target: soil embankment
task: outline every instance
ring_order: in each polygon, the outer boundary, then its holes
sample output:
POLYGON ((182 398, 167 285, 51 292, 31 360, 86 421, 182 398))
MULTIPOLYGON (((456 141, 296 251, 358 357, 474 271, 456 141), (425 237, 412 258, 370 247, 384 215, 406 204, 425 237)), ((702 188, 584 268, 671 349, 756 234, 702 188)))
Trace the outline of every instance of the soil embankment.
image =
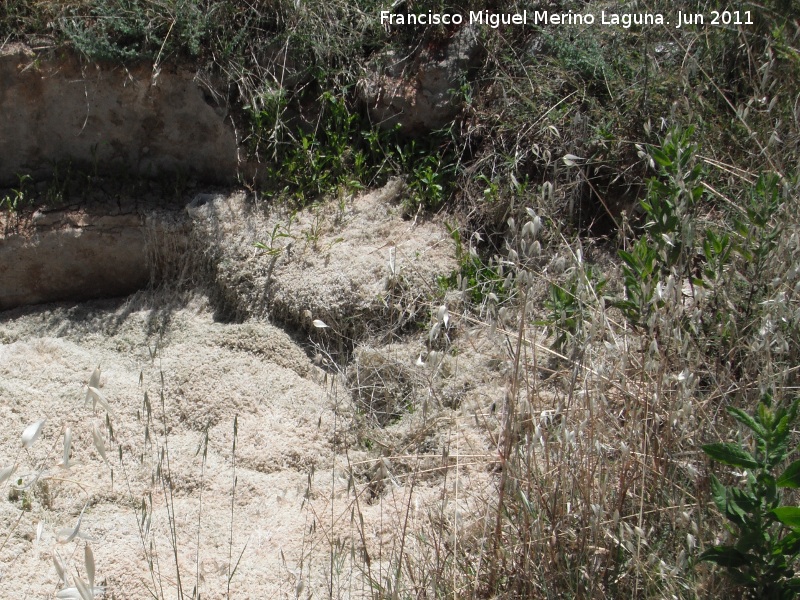
POLYGON ((238 154, 237 140, 224 102, 194 71, 174 65, 149 65, 129 66, 88 63, 73 51, 63 48, 53 55, 37 55, 22 44, 9 44, 0 51, 0 141, 0 186, 17 185, 19 175, 28 174, 36 180, 65 176, 70 171, 81 170, 90 174, 115 174, 121 178, 181 176, 207 182, 234 182, 237 174, 238 154))

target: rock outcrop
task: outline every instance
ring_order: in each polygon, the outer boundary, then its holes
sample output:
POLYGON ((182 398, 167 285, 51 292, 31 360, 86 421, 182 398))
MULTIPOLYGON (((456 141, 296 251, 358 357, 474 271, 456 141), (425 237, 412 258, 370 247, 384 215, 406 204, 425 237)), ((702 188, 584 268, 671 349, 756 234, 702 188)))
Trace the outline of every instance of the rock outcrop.
POLYGON ((125 295, 147 284, 149 276, 146 258, 143 222, 137 214, 107 215, 94 219, 85 213, 68 214, 58 211, 50 213, 35 212, 31 229, 24 235, 7 235, 0 239, 0 310, 54 300, 70 299, 81 300, 95 297, 125 295))
POLYGON ((418 318, 417 312, 425 305, 438 279, 457 269, 453 244, 440 218, 416 222, 403 219, 400 199, 405 192, 402 180, 393 180, 383 188, 366 193, 337 206, 329 203, 290 213, 260 205, 242 192, 197 194, 189 205, 160 206, 153 201, 110 201, 101 199, 59 209, 39 210, 28 216, 0 212, 0 310, 36 303, 126 295, 146 286, 153 280, 206 288, 221 319, 237 321, 250 317, 265 317, 313 331, 312 321, 319 318, 341 333, 353 337, 418 318))
POLYGON ((457 117, 463 107, 463 98, 460 93, 462 86, 468 82, 469 71, 479 57, 481 49, 476 28, 464 26, 448 42, 433 49, 425 48, 414 58, 403 57, 391 50, 381 53, 373 63, 373 69, 361 83, 358 92, 373 122, 388 130, 400 123, 404 133, 411 134, 429 131, 443 127, 457 117))
POLYGON ((16 184, 19 174, 29 174, 36 180, 51 177, 57 167, 65 168, 65 163, 90 173, 119 173, 128 176, 153 177, 178 174, 207 182, 228 182, 235 179, 237 170, 237 140, 225 106, 208 86, 201 81, 196 72, 172 65, 155 66, 147 64, 129 67, 85 62, 75 53, 61 48, 55 56, 39 56, 21 44, 10 44, 0 54, 0 186, 16 184))
POLYGON ((79 208, 39 210, 26 217, 0 212, 0 311, 20 306, 62 300, 78 301, 87 299, 127 295, 148 285, 152 274, 158 272, 160 256, 155 250, 167 244, 180 245, 185 239, 179 224, 170 221, 171 212, 129 203, 89 203, 79 208))

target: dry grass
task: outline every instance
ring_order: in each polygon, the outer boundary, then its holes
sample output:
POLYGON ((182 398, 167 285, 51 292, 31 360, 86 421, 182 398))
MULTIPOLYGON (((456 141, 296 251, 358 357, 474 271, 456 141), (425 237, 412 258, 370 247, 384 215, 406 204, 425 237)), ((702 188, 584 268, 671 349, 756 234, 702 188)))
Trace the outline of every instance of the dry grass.
MULTIPOLYGON (((419 318, 419 332, 385 326, 378 339, 403 338, 389 347, 363 342, 352 355, 335 346, 337 323, 313 339, 333 424, 326 464, 309 467, 300 502, 305 513, 300 554, 283 558, 281 594, 288 597, 457 598, 713 598, 740 592, 716 570, 695 561, 701 549, 731 538, 709 497, 710 473, 735 481, 737 473, 711 466, 701 453, 701 444, 743 436, 723 410, 730 405, 751 409, 766 389, 784 404, 797 396, 800 352, 798 180, 795 172, 798 150, 796 22, 780 19, 781 2, 760 8, 755 28, 731 28, 706 37, 686 32, 661 39, 662 46, 636 62, 638 42, 588 37, 598 48, 610 43, 620 60, 598 64, 592 48, 555 35, 543 40, 500 33, 486 42, 491 74, 473 83, 474 101, 460 133, 459 193, 473 229, 457 237, 460 276, 447 294, 430 287, 429 319, 419 318), (687 162, 670 171, 651 162, 679 136, 676 126, 693 123, 705 147, 680 146, 687 162), (642 203, 666 198, 676 220, 662 226, 642 203), (631 256, 637 249, 652 250, 650 269, 634 271, 620 250, 631 256), (516 51, 545 46, 550 55, 542 66, 516 51), (759 192, 759 177, 766 172, 775 177, 759 192), (672 104, 675 87, 683 89, 680 102, 672 104)), ((168 551, 179 566, 172 484, 183 475, 168 463, 168 418, 143 422, 160 436, 149 446, 157 501, 141 505, 143 524, 161 507, 162 531, 173 533, 168 551)), ((319 64, 344 60, 348 46, 309 26, 323 8, 305 3, 283 38, 287 45, 308 33, 299 55, 319 64)), ((224 63, 254 107, 269 110, 275 82, 289 76, 302 83, 302 71, 274 71, 275 59, 264 71, 252 63, 224 63)), ((226 575, 231 582, 240 556, 253 556, 236 533, 236 479, 231 478, 226 575)), ((189 587, 151 562, 149 588, 154 597, 190 596, 189 587)), ((14 490, 22 520, 26 491, 11 479, 3 485, 14 490)), ((204 490, 205 454, 195 463, 204 490)), ((235 431, 226 464, 236 465, 235 431)), ((257 6, 243 18, 268 19, 257 6)), ((350 8, 357 26, 365 12, 350 8)), ((145 555, 149 532, 141 530, 145 555)), ((11 521, 6 541, 18 530, 11 521)))

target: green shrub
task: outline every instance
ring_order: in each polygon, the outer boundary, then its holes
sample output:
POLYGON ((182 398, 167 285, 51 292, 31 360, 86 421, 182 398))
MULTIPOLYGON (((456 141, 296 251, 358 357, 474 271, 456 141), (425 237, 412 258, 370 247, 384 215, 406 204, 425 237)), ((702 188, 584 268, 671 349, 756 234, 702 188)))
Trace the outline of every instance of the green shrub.
POLYGON ((550 327, 554 335, 553 348, 561 354, 567 354, 566 350, 573 345, 580 345, 584 343, 586 334, 585 327, 590 320, 589 313, 589 307, 596 304, 596 300, 601 297, 606 284, 605 278, 596 274, 594 269, 590 266, 586 266, 583 270, 576 270, 563 286, 556 283, 550 283, 549 295, 545 300, 545 308, 550 312, 543 324, 550 327))
POLYGON ((790 438, 797 416, 800 400, 796 400, 788 409, 774 406, 772 396, 765 394, 753 416, 735 407, 728 407, 729 414, 748 429, 753 438, 752 448, 741 441, 734 443, 716 443, 703 446, 704 452, 715 461, 743 470, 744 483, 737 486, 725 486, 712 473, 711 482, 713 500, 719 510, 733 526, 734 544, 714 545, 699 556, 699 560, 712 562, 724 567, 735 582, 748 590, 749 597, 767 600, 788 600, 800 594, 800 578, 795 577, 793 566, 800 553, 800 507, 784 505, 783 489, 800 487, 800 460, 796 460, 787 466, 783 467, 790 453, 790 438))
POLYGON ((79 50, 93 59, 122 61, 145 59, 159 59, 175 53, 184 53, 195 56, 199 54, 208 30, 208 22, 213 12, 207 13, 198 3, 187 0, 170 0, 158 4, 136 0, 107 0, 95 3, 89 8, 74 9, 61 18, 60 25, 66 35, 79 50))

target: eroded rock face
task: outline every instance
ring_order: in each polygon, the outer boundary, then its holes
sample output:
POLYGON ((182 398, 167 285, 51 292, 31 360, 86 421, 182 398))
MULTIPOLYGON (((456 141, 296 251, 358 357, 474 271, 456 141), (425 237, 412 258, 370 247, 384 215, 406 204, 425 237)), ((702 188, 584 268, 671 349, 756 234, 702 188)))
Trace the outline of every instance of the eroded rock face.
POLYGON ((464 27, 456 33, 450 41, 436 50, 423 49, 414 60, 403 59, 391 50, 379 56, 377 68, 361 84, 359 90, 360 98, 365 105, 373 122, 389 129, 400 123, 405 133, 413 134, 441 128, 458 116, 462 108, 459 90, 468 79, 469 70, 481 54, 476 28, 464 27))
POLYGON ((25 216, 0 212, 0 310, 36 303, 127 295, 148 285, 150 281, 205 288, 222 319, 269 318, 314 332, 313 320, 320 319, 338 331, 356 338, 372 331, 418 319, 437 280, 457 268, 453 244, 442 219, 404 221, 400 199, 406 191, 401 180, 395 179, 379 190, 367 192, 342 204, 327 203, 292 213, 265 207, 241 192, 199 194, 187 205, 159 206, 156 201, 99 199, 60 209, 42 209, 25 216))
POLYGON ((149 277, 145 248, 144 222, 137 214, 107 215, 95 218, 85 212, 73 213, 58 212, 46 213, 36 212, 32 219, 32 225, 25 234, 13 234, 0 237, 0 310, 54 300, 73 299, 78 300, 98 297, 128 294, 146 285, 149 277))
POLYGON ((145 203, 130 201, 112 202, 87 202, 79 208, 39 209, 31 215, 21 217, 12 213, 0 212, 0 311, 26 305, 65 300, 79 301, 95 298, 120 296, 132 293, 148 285, 152 276, 161 276, 164 247, 180 253, 186 241, 184 227, 173 211, 167 208, 155 208, 145 203))
POLYGON ((18 175, 29 174, 35 179, 52 176, 56 165, 67 163, 87 171, 150 177, 178 173, 203 181, 225 182, 235 180, 237 165, 237 142, 224 106, 217 102, 211 90, 200 82, 195 72, 168 65, 154 69, 151 64, 132 67, 86 63, 77 55, 63 49, 51 57, 37 56, 23 45, 8 45, 0 54, 0 185, 16 184, 18 175))

